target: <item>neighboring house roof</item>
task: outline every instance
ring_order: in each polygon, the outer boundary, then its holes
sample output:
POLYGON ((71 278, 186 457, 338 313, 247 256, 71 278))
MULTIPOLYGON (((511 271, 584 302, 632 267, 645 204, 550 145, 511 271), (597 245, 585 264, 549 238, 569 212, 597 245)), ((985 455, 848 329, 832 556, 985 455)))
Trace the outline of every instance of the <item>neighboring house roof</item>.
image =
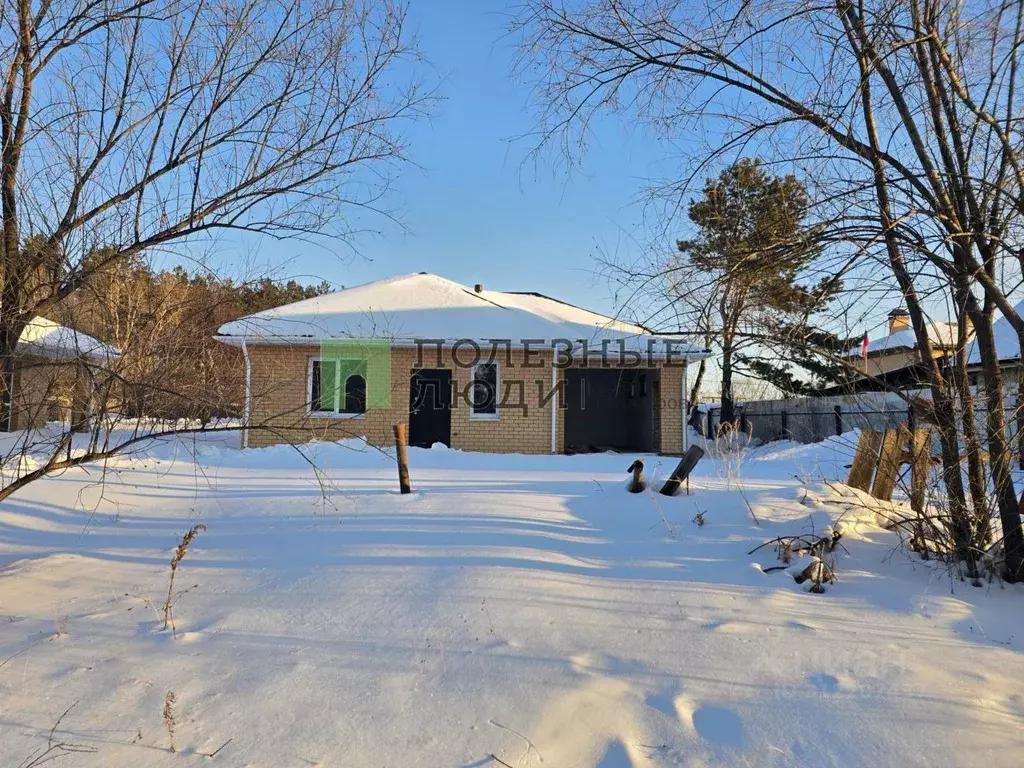
POLYGON ((646 350, 649 339, 656 345, 671 339, 673 354, 691 358, 704 357, 705 351, 670 336, 660 336, 639 325, 623 322, 535 293, 514 293, 472 288, 432 274, 420 273, 393 277, 307 299, 228 322, 219 329, 218 338, 227 343, 293 344, 336 339, 386 339, 397 345, 410 345, 420 340, 442 340, 448 343, 463 339, 482 341, 501 338, 518 345, 525 341, 550 342, 557 339, 586 340, 589 345, 605 341, 621 343, 628 349, 646 350))
MULTIPOLYGON (((867 352, 869 356, 876 356, 912 350, 918 348, 916 334, 912 328, 906 328, 873 341, 869 341, 867 352)), ((955 347, 957 338, 957 324, 948 322, 931 322, 928 326, 929 338, 934 346, 943 349, 955 347)), ((860 357, 862 353, 860 345, 847 351, 845 355, 847 359, 860 357)))
POLYGON ((120 352, 115 348, 105 344, 90 336, 42 317, 36 317, 31 320, 20 335, 17 349, 19 354, 30 355, 53 359, 68 359, 80 357, 96 360, 108 360, 120 358, 120 352))
MULTIPOLYGON (((1004 316, 1001 316, 993 322, 992 329, 999 361, 1020 359, 1021 353, 1019 341, 1016 332, 1004 316)), ((967 365, 981 364, 981 355, 976 342, 972 341, 967 348, 967 365)), ((1024 313, 1024 301, 1015 306, 1015 311, 1019 314, 1024 313)))
POLYGON ((818 396, 827 397, 865 392, 919 389, 927 385, 929 373, 928 367, 922 362, 914 362, 907 365, 868 376, 860 376, 854 379, 822 389, 815 394, 818 396))

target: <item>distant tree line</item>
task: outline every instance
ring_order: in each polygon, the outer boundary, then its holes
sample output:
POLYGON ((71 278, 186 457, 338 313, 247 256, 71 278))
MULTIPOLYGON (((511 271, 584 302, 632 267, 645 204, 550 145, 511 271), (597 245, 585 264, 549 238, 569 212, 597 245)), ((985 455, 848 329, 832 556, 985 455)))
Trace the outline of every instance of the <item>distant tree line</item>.
POLYGON ((117 368, 124 385, 117 406, 122 415, 131 417, 198 418, 203 422, 218 417, 240 417, 245 384, 241 351, 216 340, 215 335, 220 325, 244 316, 326 293, 332 289, 325 281, 306 285, 293 279, 278 282, 266 276, 253 281, 239 281, 202 272, 190 273, 181 265, 168 270, 153 270, 143 259, 133 258, 96 271, 85 285, 54 309, 52 320, 71 323, 75 328, 119 349, 123 353, 117 368))

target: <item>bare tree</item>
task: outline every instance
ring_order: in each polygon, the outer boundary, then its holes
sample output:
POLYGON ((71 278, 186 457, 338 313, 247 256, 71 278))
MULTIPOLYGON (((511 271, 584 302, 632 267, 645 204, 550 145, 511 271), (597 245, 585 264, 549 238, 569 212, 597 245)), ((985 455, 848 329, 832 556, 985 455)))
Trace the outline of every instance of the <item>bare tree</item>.
MULTIPOLYGON (((1000 517, 1008 579, 1024 579, 1024 540, 1011 471, 1012 451, 1000 354, 991 328, 997 312, 1012 325, 1019 345, 1024 339, 1024 320, 1010 298, 1019 286, 1024 250, 1019 246, 1023 183, 1020 48, 1024 33, 1024 2, 969 4, 955 0, 839 0, 821 5, 800 0, 744 0, 724 3, 683 0, 529 0, 514 27, 523 35, 524 61, 536 65, 542 144, 557 140, 570 155, 584 147, 588 126, 595 115, 610 110, 629 113, 678 138, 700 126, 720 140, 689 152, 675 194, 685 191, 709 163, 742 151, 796 163, 815 184, 813 193, 834 242, 848 247, 845 271, 886 269, 891 286, 907 305, 927 375, 942 450, 943 472, 956 556, 973 573, 978 554, 989 545, 987 521, 972 513, 964 490, 958 422, 975 417, 949 369, 935 358, 927 316, 938 295, 958 298, 973 326, 983 371, 988 471, 1000 517)), ((968 440, 967 453, 977 452, 977 444, 968 440)))
MULTIPOLYGON (((4 392, 3 426, 11 428, 19 341, 35 317, 67 314, 69 298, 104 270, 117 269, 135 256, 176 248, 187 257, 219 235, 238 231, 279 237, 348 236, 347 212, 355 208, 383 210, 390 177, 406 156, 401 127, 429 107, 431 96, 416 77, 416 49, 406 30, 406 8, 389 0, 197 0, 4 0, 0 10, 2 83, 0 87, 0 369, 4 392)), ((128 385, 116 364, 94 364, 89 376, 128 385)), ((45 468, 61 467, 71 460, 70 440, 62 436, 45 468)), ((119 449, 105 437, 85 451, 95 459, 119 449)))

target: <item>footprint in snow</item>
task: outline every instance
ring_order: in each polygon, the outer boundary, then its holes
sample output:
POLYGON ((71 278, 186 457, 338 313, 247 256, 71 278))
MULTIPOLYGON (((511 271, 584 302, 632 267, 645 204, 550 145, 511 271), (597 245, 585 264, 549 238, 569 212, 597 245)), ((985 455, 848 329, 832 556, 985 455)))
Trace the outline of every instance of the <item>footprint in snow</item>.
POLYGON ((816 628, 798 621, 786 621, 783 626, 788 629, 804 632, 812 632, 816 631, 816 628))
POLYGON ((744 739, 742 718, 734 711, 727 708, 715 706, 702 706, 692 713, 693 726, 702 738, 717 747, 742 748, 744 739))
POLYGON ((570 664, 576 672, 591 674, 618 675, 642 673, 646 669, 644 665, 636 661, 627 660, 608 655, 583 653, 575 655, 570 658, 570 664))
POLYGON ((834 693, 838 691, 840 687, 839 679, 834 676, 823 673, 811 673, 807 675, 807 682, 814 688, 820 692, 827 693, 834 693))
POLYGON ((684 720, 681 713, 689 714, 692 708, 686 706, 681 690, 677 688, 671 688, 661 692, 649 694, 644 701, 646 705, 674 719, 684 720))
POLYGON ((609 746, 595 767, 596 768, 634 768, 634 765, 621 741, 615 740, 609 746))
POLYGON ((702 625, 703 630, 729 634, 749 634, 755 631, 756 627, 754 625, 738 621, 724 620, 711 620, 702 625))

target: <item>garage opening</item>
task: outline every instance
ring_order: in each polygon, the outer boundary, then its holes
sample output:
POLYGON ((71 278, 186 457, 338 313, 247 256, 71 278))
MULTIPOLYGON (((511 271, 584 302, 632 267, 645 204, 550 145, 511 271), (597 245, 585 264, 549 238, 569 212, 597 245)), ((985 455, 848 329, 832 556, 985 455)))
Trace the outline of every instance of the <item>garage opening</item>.
POLYGON ((565 450, 573 453, 607 451, 651 452, 657 450, 658 411, 660 375, 658 369, 570 369, 565 371, 566 387, 565 436, 565 450))

